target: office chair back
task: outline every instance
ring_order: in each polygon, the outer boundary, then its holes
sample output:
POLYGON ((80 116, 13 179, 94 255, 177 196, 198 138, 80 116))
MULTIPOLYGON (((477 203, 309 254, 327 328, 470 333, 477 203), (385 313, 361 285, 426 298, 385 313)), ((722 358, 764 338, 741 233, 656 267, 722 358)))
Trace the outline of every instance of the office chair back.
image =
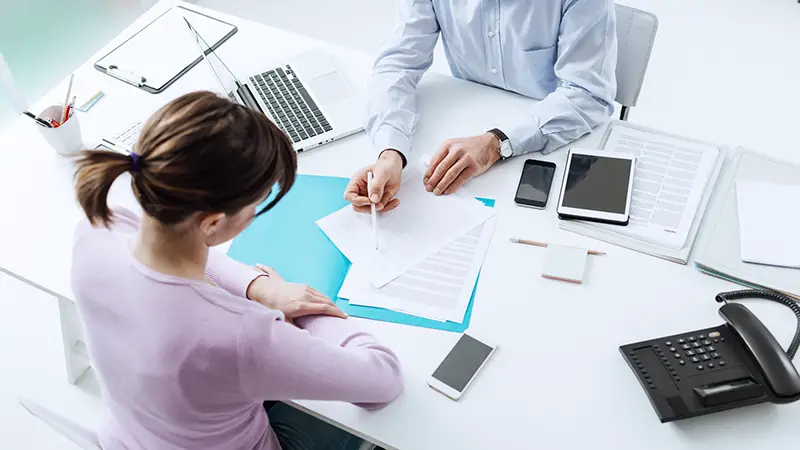
MULTIPOLYGON (((97 433, 74 422, 67 418, 52 411, 32 400, 27 398, 20 398, 19 403, 30 413, 44 422, 52 428, 74 443, 83 450, 102 450, 97 433)), ((377 447, 373 444, 365 441, 360 445, 359 450, 373 450, 377 447)))
POLYGON ((37 403, 30 399, 22 398, 18 401, 27 411, 44 422, 56 431, 74 443, 83 450, 101 450, 97 433, 78 424, 65 417, 58 414, 37 403))
POLYGON ((629 108, 635 106, 641 89, 658 27, 657 17, 652 13, 621 5, 616 5, 616 12, 618 47, 618 57, 616 70, 617 86, 616 102, 622 106, 620 116, 620 120, 626 120, 629 108))

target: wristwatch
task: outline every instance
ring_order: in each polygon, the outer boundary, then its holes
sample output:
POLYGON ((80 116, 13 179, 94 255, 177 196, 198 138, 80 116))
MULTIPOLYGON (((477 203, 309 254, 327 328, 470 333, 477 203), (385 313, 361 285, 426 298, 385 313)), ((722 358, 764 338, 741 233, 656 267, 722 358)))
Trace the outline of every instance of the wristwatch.
POLYGON ((500 141, 500 145, 499 152, 501 160, 505 160, 513 155, 513 150, 509 138, 500 130, 496 128, 487 131, 494 135, 500 141))

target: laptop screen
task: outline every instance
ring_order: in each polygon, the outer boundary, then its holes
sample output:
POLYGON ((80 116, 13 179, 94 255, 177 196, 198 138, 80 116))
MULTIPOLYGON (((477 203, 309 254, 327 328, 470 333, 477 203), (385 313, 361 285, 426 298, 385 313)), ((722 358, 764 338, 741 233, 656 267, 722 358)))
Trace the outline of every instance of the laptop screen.
POLYGON ((239 87, 236 78, 229 69, 191 24, 188 19, 184 18, 186 24, 191 35, 204 59, 208 65, 215 79, 224 93, 226 93, 233 101, 240 102, 235 94, 239 87))

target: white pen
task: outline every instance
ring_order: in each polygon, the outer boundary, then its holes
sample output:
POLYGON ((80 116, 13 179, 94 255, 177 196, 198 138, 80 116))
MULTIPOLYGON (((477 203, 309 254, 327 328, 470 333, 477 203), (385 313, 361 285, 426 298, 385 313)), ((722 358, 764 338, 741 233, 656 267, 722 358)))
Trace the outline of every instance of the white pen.
MULTIPOLYGON (((373 236, 375 248, 376 252, 379 248, 378 241, 377 220, 376 205, 370 201, 372 226, 373 236)), ((367 174, 367 192, 369 198, 371 190, 373 179, 373 174, 370 170, 367 174)))
POLYGON ((68 119, 67 115, 68 111, 68 107, 71 96, 74 78, 74 73, 70 75, 68 87, 63 105, 62 113, 60 119, 60 123, 63 124, 68 119))

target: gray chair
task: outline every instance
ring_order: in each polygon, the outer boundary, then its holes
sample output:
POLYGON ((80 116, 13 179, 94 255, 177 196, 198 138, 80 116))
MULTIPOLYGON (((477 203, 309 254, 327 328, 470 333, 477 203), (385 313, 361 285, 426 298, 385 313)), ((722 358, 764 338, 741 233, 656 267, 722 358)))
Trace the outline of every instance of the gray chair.
POLYGON ((655 15, 651 13, 622 5, 616 5, 617 34, 618 42, 618 58, 616 70, 617 86, 616 102, 621 105, 620 120, 626 120, 630 108, 636 105, 643 82, 658 27, 658 21, 655 15))
POLYGON ((28 412, 39 419, 71 441, 82 450, 101 450, 98 437, 96 432, 84 427, 73 421, 52 411, 32 400, 27 398, 20 398, 19 402, 28 412))
MULTIPOLYGON (((19 403, 30 413, 44 422, 49 426, 74 443, 82 450, 101 450, 98 435, 96 431, 87 428, 49 409, 29 398, 19 398, 19 403)), ((365 442, 361 445, 360 450, 372 450, 376 448, 374 444, 365 442)))

